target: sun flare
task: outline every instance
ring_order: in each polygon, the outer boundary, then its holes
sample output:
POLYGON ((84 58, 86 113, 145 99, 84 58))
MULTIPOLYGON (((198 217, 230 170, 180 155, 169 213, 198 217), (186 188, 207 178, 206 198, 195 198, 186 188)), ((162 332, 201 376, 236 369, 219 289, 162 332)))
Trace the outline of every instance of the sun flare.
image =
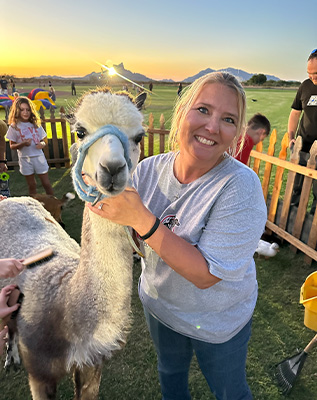
POLYGON ((108 70, 108 74, 111 76, 115 75, 116 73, 116 69, 115 71, 114 67, 110 67, 108 70))

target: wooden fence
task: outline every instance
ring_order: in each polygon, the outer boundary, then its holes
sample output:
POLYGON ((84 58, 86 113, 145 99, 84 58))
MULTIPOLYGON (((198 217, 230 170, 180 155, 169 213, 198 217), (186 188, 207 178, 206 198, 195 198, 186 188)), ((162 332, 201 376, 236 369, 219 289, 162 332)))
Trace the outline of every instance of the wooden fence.
POLYGON ((290 243, 292 252, 296 252, 298 249, 305 254, 304 258, 306 263, 310 264, 313 260, 317 261, 317 253, 316 249, 317 239, 317 213, 310 214, 308 206, 310 198, 312 201, 312 195, 310 195, 313 180, 317 179, 316 163, 317 149, 317 141, 315 141, 310 151, 310 155, 306 167, 298 165, 299 159, 299 153, 302 147, 302 141, 301 136, 297 138, 293 150, 290 155, 290 160, 286 161, 287 153, 289 142, 287 133, 285 133, 281 143, 281 149, 278 157, 274 156, 276 140, 276 130, 273 130, 270 139, 270 143, 267 154, 262 153, 262 143, 258 144, 256 150, 251 150, 251 160, 253 157, 253 169, 259 176, 261 180, 263 193, 268 207, 268 218, 266 226, 269 232, 273 232, 290 243), (299 204, 298 206, 291 206, 291 200, 294 184, 296 174, 302 174, 304 179, 299 204), (281 195, 283 176, 286 182, 284 195, 281 195), (262 160, 264 163, 264 171, 262 175, 259 166, 262 160), (276 167, 274 175, 272 172, 274 165, 276 167))
MULTIPOLYGON (((290 155, 290 161, 286 160, 289 151, 288 147, 289 143, 287 132, 283 137, 279 154, 275 155, 277 136, 275 128, 270 135, 270 141, 267 153, 263 153, 262 142, 257 145, 256 149, 251 151, 249 166, 257 173, 261 181, 263 193, 268 209, 267 232, 274 233, 291 244, 291 250, 295 252, 300 249, 305 255, 305 262, 310 264, 313 260, 317 261, 317 253, 316 249, 317 239, 317 212, 313 215, 308 212, 308 207, 312 183, 317 177, 316 165, 317 141, 312 146, 309 159, 306 167, 298 165, 299 159, 299 152, 302 146, 301 137, 297 138, 293 151, 290 155), (296 173, 304 175, 304 181, 298 207, 291 206, 291 199, 296 173)), ((41 111, 42 126, 46 130, 50 123, 52 137, 45 149, 45 154, 50 166, 70 168, 69 146, 75 142, 74 135, 68 131, 65 111, 61 107, 60 118, 56 118, 52 108, 50 118, 46 119, 41 111), (57 138, 57 124, 61 124, 62 139, 57 138)), ((169 132, 165 127, 165 118, 161 115, 159 129, 154 128, 154 118, 150 113, 147 135, 141 142, 141 160, 149 156, 167 151, 167 140, 169 132)), ((16 152, 10 150, 7 145, 7 152, 8 166, 18 167, 16 152)))

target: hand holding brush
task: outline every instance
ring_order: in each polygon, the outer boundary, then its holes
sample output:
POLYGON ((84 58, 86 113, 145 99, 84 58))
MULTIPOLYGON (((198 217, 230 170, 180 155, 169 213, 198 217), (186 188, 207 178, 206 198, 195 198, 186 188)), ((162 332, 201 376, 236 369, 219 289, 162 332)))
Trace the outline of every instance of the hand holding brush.
POLYGON ((49 260, 52 258, 54 254, 52 248, 47 248, 32 256, 19 260, 11 258, 9 259, 0 259, 0 279, 15 277, 23 271, 25 267, 30 268, 40 264, 49 260))
POLYGON ((8 259, 0 259, 0 277, 1 279, 14 277, 21 273, 25 267, 22 262, 24 261, 11 258, 8 259))

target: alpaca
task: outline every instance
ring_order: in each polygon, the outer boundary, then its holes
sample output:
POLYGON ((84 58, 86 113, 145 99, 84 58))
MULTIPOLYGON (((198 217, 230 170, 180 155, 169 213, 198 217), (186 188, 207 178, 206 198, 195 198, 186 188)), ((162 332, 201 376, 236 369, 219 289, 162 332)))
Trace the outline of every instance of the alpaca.
POLYGON ((62 227, 65 228, 65 224, 62 220, 62 211, 65 205, 73 199, 76 197, 73 193, 65 193, 61 199, 59 199, 52 195, 43 194, 39 194, 37 193, 32 195, 32 197, 38 200, 51 214, 62 227))
MULTIPOLYGON (((125 342, 130 320, 130 305, 132 285, 132 250, 124 228, 93 213, 85 206, 83 218, 81 248, 67 234, 38 201, 28 197, 4 199, 0 204, 0 224, 3 240, 6 244, 1 256, 22 258, 49 246, 53 247, 55 255, 51 260, 21 273, 16 281, 25 296, 16 320, 19 348, 25 368, 28 372, 31 391, 34 400, 55 399, 57 382, 69 372, 73 372, 75 388, 75 399, 93 400, 98 398, 102 364, 105 359, 109 359, 114 351, 119 350, 125 342)), ((124 158, 124 149, 119 139, 111 134, 101 137, 89 149, 82 168, 87 180, 102 194, 112 196, 121 193, 129 183, 130 175, 136 166, 140 152, 139 144, 144 134, 141 114, 128 96, 112 93, 106 89, 100 89, 83 95, 75 110, 72 125, 78 136, 78 149, 101 128, 110 124, 120 129, 129 142, 129 159, 124 158)))

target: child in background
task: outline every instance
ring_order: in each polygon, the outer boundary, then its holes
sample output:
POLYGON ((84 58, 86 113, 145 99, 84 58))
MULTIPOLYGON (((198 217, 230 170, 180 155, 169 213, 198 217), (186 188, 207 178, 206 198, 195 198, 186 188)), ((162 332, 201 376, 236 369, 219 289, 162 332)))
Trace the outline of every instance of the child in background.
POLYGON ((10 148, 17 150, 18 154, 20 171, 25 177, 28 185, 29 195, 36 194, 36 186, 35 173, 37 174, 47 194, 53 195, 53 189, 49 180, 48 173, 49 167, 42 149, 46 146, 46 142, 42 139, 46 138, 46 133, 40 124, 40 119, 31 100, 26 97, 21 96, 16 99, 12 105, 9 117, 9 122, 10 126, 6 136, 10 141, 10 148))
MULTIPOLYGON (((257 145, 259 142, 264 140, 270 133, 270 129, 271 129, 269 120, 263 115, 259 113, 257 113, 248 121, 245 136, 245 140, 243 148, 240 152, 237 152, 234 158, 247 165, 248 165, 249 156, 253 146, 257 145)), ((241 148, 240 147, 240 142, 238 142, 237 149, 241 148)))

